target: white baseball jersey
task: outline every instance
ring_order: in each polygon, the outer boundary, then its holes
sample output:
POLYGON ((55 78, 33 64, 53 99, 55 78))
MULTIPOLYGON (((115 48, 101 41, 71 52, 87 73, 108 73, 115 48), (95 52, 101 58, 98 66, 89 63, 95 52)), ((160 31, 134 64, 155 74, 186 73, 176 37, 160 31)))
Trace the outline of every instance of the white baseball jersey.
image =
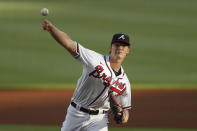
POLYGON ((110 65, 110 58, 109 56, 105 56, 94 51, 85 48, 81 45, 77 43, 77 54, 78 54, 75 58, 80 61, 83 65, 83 72, 81 76, 78 81, 76 90, 75 91, 71 100, 72 101, 80 105, 85 108, 90 109, 102 109, 107 110, 110 108, 108 100, 108 96, 109 90, 113 91, 113 93, 116 97, 116 99, 123 108, 130 108, 131 106, 131 92, 130 83, 122 67, 121 68, 121 74, 117 76, 115 74, 110 65))

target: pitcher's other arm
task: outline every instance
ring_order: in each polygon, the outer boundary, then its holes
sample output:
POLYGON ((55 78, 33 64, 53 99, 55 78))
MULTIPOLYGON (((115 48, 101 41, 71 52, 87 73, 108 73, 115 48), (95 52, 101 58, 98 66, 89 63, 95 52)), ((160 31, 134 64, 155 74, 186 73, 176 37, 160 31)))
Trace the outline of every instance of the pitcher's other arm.
POLYGON ((122 110, 124 111, 125 118, 124 119, 122 122, 123 124, 128 122, 129 116, 129 110, 127 109, 122 110))

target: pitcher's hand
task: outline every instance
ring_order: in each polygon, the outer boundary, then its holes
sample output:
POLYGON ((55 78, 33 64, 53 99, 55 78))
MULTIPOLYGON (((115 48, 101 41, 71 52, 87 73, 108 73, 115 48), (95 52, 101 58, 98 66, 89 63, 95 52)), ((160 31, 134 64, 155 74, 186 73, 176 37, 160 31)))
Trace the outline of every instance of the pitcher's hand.
POLYGON ((43 26, 42 24, 44 30, 49 31, 47 32, 51 32, 53 27, 52 23, 50 21, 46 20, 44 20, 43 22, 43 26))

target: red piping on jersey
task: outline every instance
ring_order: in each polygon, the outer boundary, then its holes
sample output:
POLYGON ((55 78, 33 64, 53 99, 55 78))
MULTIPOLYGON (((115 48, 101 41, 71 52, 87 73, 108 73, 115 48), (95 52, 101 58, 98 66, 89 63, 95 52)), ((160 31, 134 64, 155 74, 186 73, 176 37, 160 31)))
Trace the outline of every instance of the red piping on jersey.
MULTIPOLYGON (((105 86, 101 93, 91 102, 88 106, 94 103, 103 93, 107 87, 108 86, 105 86)), ((104 56, 104 59, 106 64, 111 74, 111 78, 112 77, 112 73, 108 65, 107 65, 106 56, 104 56)), ((105 99, 106 101, 106 98, 105 99)))
MULTIPOLYGON (((103 58, 105 58, 105 62, 111 74, 111 78, 112 76, 112 72, 109 67, 106 60, 106 56, 103 58)), ((110 59, 110 58, 109 57, 109 59, 110 59)))
MULTIPOLYGON (((106 61, 106 55, 105 58, 105 62, 111 74, 111 78, 112 76, 112 72, 109 67, 106 61)), ((132 107, 131 106, 125 107, 122 106, 124 105, 120 105, 123 109, 127 109, 132 107)), ((122 77, 125 75, 124 71, 122 77)), ((125 88, 123 92, 127 89, 125 88)), ((108 95, 107 97, 109 97, 108 95)), ((110 86, 110 88, 111 88, 111 87, 110 86)), ((122 94, 122 93, 121 92, 121 94, 122 94)), ((118 102, 117 101, 117 103, 118 103, 118 102)))
POLYGON ((79 58, 80 56, 79 48, 78 43, 77 41, 77 52, 76 50, 77 54, 76 58, 79 58))
POLYGON ((131 109, 132 107, 133 106, 129 106, 127 107, 123 107, 123 109, 129 109, 127 108, 131 109))

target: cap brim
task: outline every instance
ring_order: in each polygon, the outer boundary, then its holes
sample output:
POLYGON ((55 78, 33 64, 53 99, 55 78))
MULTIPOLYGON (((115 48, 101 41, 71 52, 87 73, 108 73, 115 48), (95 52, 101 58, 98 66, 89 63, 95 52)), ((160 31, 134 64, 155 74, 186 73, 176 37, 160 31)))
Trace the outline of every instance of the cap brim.
POLYGON ((111 45, 112 44, 116 42, 119 42, 124 44, 128 44, 126 45, 130 46, 130 43, 127 42, 122 40, 114 40, 116 41, 112 41, 111 45))

